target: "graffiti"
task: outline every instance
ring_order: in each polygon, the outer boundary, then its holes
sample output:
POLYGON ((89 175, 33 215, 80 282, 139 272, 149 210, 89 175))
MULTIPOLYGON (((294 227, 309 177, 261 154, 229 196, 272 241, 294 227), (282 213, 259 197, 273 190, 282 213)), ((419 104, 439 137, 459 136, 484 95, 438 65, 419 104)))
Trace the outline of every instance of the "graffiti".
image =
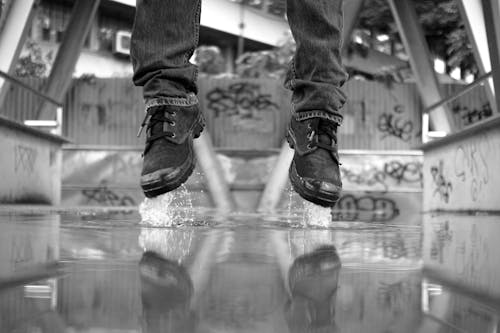
POLYGON ((240 82, 231 85, 225 89, 218 87, 207 93, 206 98, 208 107, 215 112, 215 116, 218 117, 222 114, 226 116, 229 115, 240 115, 245 118, 252 118, 253 116, 252 111, 267 111, 271 109, 278 109, 278 105, 272 101, 270 94, 262 94, 260 91, 260 85, 247 82, 240 82))
MULTIPOLYGON (((377 125, 377 129, 382 133, 383 133, 382 140, 388 137, 394 137, 406 142, 410 141, 412 137, 414 126, 413 121, 405 119, 402 116, 405 111, 404 105, 396 104, 393 108, 392 113, 386 112, 382 113, 379 117, 377 125)), ((397 101, 393 95, 393 99, 397 102, 397 101)))
POLYGON ((344 167, 340 168, 342 179, 347 183, 359 185, 364 185, 372 187, 376 187, 378 185, 382 192, 387 192, 389 185, 389 180, 395 181, 397 185, 418 183, 422 184, 423 178, 421 162, 402 162, 398 160, 392 160, 385 163, 382 169, 380 169, 373 167, 368 170, 364 170, 358 173, 344 167))
POLYGON ((431 251, 430 255, 433 260, 438 260, 440 264, 444 262, 443 255, 443 249, 449 244, 450 244, 453 238, 453 231, 451 231, 449 225, 449 220, 439 224, 434 230, 435 237, 434 238, 431 245, 431 251))
POLYGON ((457 105, 452 108, 452 111, 460 116, 462 120, 464 125, 470 125, 491 116, 492 115, 492 111, 491 107, 489 103, 485 103, 479 108, 475 108, 471 109, 466 106, 457 105))
POLYGON ((349 183, 359 185, 364 185, 372 187, 379 185, 382 187, 382 191, 385 192, 388 190, 388 186, 385 181, 386 175, 381 171, 376 168, 373 168, 369 170, 363 170, 363 172, 359 173, 354 172, 347 168, 341 167, 340 170, 343 181, 349 183))
POLYGON ((430 170, 432 177, 434 183, 436 187, 433 195, 439 194, 440 199, 446 203, 449 203, 450 194, 452 191, 453 187, 451 182, 444 177, 443 172, 443 163, 442 159, 439 163, 439 166, 432 166, 430 170))
POLYGON ((384 174, 393 179, 399 184, 404 183, 415 183, 419 182, 422 183, 423 179, 422 167, 422 163, 416 162, 403 163, 397 160, 394 160, 384 164, 384 174))
POLYGON ((414 126, 412 121, 397 117, 392 114, 384 113, 379 116, 377 127, 380 132, 384 133, 381 139, 391 136, 402 140, 406 142, 410 141, 412 137, 412 133, 414 126))
POLYGON ((83 196, 87 199, 87 203, 95 203, 100 205, 111 206, 132 206, 136 205, 135 201, 130 197, 125 195, 121 196, 117 194, 107 187, 107 181, 102 181, 98 187, 94 189, 90 189, 82 190, 83 196))
POLYGON ((15 172, 21 171, 29 173, 33 173, 35 168, 35 164, 37 159, 37 151, 32 148, 20 145, 17 145, 14 150, 15 162, 15 172))
POLYGON ((361 218, 373 221, 384 222, 392 220, 399 215, 399 209, 395 201, 389 198, 383 197, 375 197, 371 195, 367 195, 356 197, 350 194, 342 196, 337 204, 336 208, 332 212, 332 216, 333 220, 353 221, 360 220, 361 218))
POLYGON ((385 309, 390 310, 394 316, 398 316, 405 312, 405 308, 406 309, 413 304, 412 300, 416 299, 418 296, 418 292, 416 289, 416 285, 407 280, 393 283, 380 282, 380 284, 377 290, 377 301, 378 305, 385 309))
POLYGON ((484 151, 484 148, 489 146, 487 137, 484 137, 479 140, 458 146, 455 152, 455 157, 454 161, 455 165, 455 174, 458 179, 463 182, 470 182, 470 194, 473 201, 477 201, 479 196, 489 181, 489 168, 486 157, 488 153, 484 151))

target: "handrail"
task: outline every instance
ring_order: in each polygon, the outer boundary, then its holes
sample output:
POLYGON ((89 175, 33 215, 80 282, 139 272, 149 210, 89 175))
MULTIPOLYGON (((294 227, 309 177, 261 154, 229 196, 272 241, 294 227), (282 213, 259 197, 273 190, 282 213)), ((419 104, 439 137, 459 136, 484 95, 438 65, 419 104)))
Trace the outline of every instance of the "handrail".
POLYGON ((1 77, 9 81, 14 84, 19 86, 27 90, 50 103, 62 108, 63 104, 62 103, 40 92, 34 88, 17 79, 6 73, 0 70, 0 77, 1 77))
POLYGON ((479 85, 482 85, 484 81, 488 79, 492 76, 492 72, 483 75, 478 78, 473 82, 467 85, 462 89, 454 94, 428 107, 424 110, 424 114, 426 114, 441 106, 442 106, 452 101, 468 92, 474 88, 479 85))

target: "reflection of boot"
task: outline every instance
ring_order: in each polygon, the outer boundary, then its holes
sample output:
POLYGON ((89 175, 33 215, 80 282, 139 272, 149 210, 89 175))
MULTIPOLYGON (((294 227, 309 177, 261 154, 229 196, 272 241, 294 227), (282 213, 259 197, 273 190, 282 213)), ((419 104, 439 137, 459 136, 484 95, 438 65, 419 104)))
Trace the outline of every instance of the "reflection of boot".
POLYGON ((184 267, 173 261, 165 259, 153 252, 145 252, 139 264, 142 291, 141 295, 142 299, 144 319, 144 332, 151 333, 168 332, 177 333, 190 332, 194 331, 194 319, 190 311, 190 300, 193 293, 193 286, 190 277, 184 267))
POLYGON ((323 246, 310 253, 297 258, 293 264, 289 271, 289 285, 292 297, 290 301, 287 305, 286 312, 287 321, 291 332, 338 332, 334 319, 335 309, 336 294, 341 263, 336 250, 334 246, 323 246))

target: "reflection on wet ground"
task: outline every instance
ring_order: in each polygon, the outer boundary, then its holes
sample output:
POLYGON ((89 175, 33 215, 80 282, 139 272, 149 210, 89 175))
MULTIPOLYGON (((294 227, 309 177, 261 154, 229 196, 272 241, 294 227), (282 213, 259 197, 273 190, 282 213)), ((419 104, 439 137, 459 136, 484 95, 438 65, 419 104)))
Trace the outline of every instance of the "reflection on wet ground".
POLYGON ((388 225, 366 222, 333 222, 329 228, 305 227, 289 216, 230 215, 220 216, 206 212, 197 212, 185 223, 169 228, 143 226, 136 215, 109 216, 50 214, 31 215, 9 214, 0 215, 0 332, 249 332, 351 332, 355 333, 422 332, 498 332, 500 319, 500 261, 495 254, 500 227, 500 218, 461 216, 424 216, 422 225, 388 225))

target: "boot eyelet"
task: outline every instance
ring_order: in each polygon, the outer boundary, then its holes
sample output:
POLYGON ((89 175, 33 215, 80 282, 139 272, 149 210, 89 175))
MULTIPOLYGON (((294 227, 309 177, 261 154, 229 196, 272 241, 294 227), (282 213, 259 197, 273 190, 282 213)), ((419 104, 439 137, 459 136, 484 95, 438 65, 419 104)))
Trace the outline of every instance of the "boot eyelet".
POLYGON ((174 121, 173 121, 169 124, 173 127, 177 126, 176 125, 176 122, 174 121))
POLYGON ((312 146, 310 142, 307 146, 307 150, 308 148, 309 150, 314 148, 312 146))
POLYGON ((171 138, 176 138, 176 134, 174 133, 172 133, 171 138))

